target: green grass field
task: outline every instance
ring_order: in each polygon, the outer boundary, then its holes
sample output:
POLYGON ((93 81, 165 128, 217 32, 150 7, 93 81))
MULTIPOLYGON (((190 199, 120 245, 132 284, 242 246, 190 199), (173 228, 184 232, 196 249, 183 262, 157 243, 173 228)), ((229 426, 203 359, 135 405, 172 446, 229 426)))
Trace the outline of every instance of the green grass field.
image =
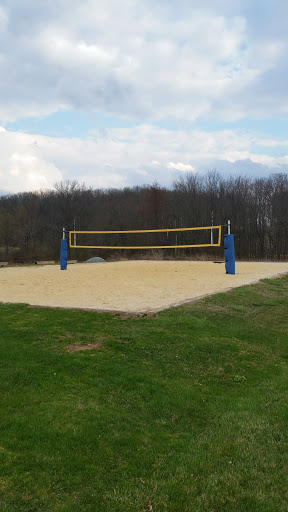
POLYGON ((288 368, 288 276, 210 297, 197 303, 169 310, 156 315, 136 318, 90 312, 29 308, 23 305, 0 305, 1 394, 0 485, 0 510, 10 512, 145 512, 237 512, 283 512, 288 510, 287 442, 288 438, 287 386, 288 368))

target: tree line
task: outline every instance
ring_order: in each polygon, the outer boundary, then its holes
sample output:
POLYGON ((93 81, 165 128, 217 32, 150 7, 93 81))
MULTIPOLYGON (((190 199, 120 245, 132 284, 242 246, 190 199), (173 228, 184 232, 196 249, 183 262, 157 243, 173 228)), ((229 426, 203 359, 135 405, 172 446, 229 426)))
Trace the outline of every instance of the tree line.
MULTIPOLYGON (((174 180, 170 188, 162 187, 156 183, 152 185, 103 190, 89 188, 75 181, 68 181, 57 183, 53 190, 13 194, 0 197, 0 261, 7 261, 13 263, 27 263, 39 260, 59 260, 59 249, 63 226, 68 230, 98 230, 134 230, 179 228, 184 227, 211 226, 212 218, 214 225, 226 224, 230 218, 235 240, 236 258, 244 260, 284 260, 288 258, 288 174, 274 174, 267 178, 250 178, 241 176, 225 178, 214 170, 206 175, 188 173, 174 180)), ((154 257, 204 257, 223 258, 223 246, 222 248, 178 249, 166 249, 162 251, 154 251, 154 257)), ((139 233, 137 239, 121 235, 112 235, 100 244, 115 245, 127 245, 132 239, 133 245, 162 244, 163 237, 139 233)), ((113 257, 116 251, 100 249, 72 249, 68 250, 70 259, 84 260, 91 256, 113 257)), ((182 245, 185 241, 188 233, 179 232, 169 236, 169 243, 182 245)), ((139 251, 127 251, 121 250, 121 257, 139 257, 139 251)), ((150 252, 143 250, 141 256, 147 256, 150 252)), ((91 245, 92 237, 86 239, 91 245)))

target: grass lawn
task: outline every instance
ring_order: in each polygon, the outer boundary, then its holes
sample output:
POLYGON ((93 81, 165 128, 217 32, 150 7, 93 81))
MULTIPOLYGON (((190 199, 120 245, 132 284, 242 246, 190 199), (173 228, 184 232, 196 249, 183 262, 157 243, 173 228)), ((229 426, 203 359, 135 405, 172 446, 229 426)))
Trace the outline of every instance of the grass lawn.
POLYGON ((30 512, 152 512, 286 512, 288 508, 288 476, 287 472, 288 436, 287 388, 288 366, 288 275, 280 279, 267 280, 151 316, 137 318, 89 312, 30 308, 24 305, 0 305, 1 396, 0 417, 0 512, 30 512))

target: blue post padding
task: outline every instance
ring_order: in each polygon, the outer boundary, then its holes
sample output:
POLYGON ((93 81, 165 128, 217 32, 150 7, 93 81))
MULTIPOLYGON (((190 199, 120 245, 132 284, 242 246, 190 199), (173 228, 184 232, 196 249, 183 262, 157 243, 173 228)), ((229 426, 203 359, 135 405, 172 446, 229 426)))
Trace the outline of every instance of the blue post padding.
POLYGON ((68 246, 66 238, 61 240, 60 260, 60 269, 63 270, 67 269, 67 254, 68 246))
POLYGON ((228 235, 224 235, 224 249, 225 265, 226 273, 229 274, 235 274, 235 259, 234 240, 234 236, 235 235, 232 234, 228 235))

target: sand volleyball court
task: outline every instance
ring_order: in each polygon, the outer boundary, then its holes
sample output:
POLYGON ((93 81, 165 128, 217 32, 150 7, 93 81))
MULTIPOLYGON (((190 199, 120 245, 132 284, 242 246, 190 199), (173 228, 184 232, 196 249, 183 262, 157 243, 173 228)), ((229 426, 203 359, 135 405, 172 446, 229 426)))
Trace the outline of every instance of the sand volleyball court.
POLYGON ((236 275, 226 275, 224 264, 209 262, 181 261, 125 261, 121 262, 69 264, 67 270, 61 271, 59 265, 53 265, 29 267, 8 267, 0 268, 0 302, 9 303, 26 303, 32 305, 55 307, 76 308, 111 311, 119 311, 135 313, 156 311, 194 300, 209 294, 220 292, 244 285, 254 283, 260 279, 277 276, 288 272, 288 263, 258 263, 246 262, 236 263, 236 275))

